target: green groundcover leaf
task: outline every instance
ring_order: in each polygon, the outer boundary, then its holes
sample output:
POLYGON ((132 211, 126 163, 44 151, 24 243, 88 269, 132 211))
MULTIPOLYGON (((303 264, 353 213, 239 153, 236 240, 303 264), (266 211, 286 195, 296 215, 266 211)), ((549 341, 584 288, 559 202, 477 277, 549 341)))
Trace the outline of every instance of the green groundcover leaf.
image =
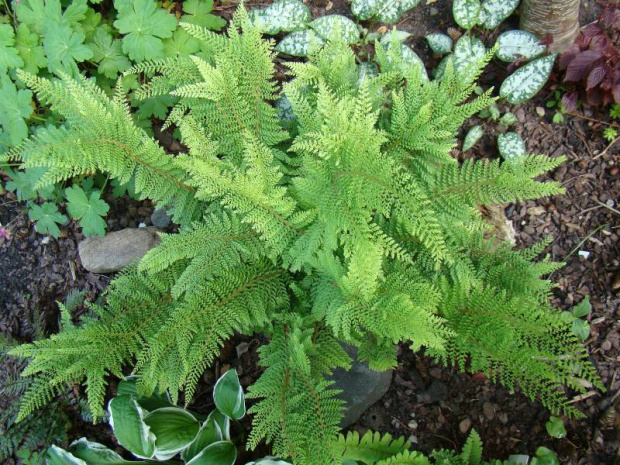
POLYGON ((144 422, 150 427, 151 431, 155 436, 155 444, 156 448, 155 457, 159 460, 168 460, 188 446, 194 439, 198 433, 200 428, 199 424, 195 417, 186 410, 176 407, 165 407, 156 410, 150 413, 144 418, 144 422))
POLYGON ((464 140, 462 150, 466 151, 470 149, 483 137, 484 133, 482 126, 476 125, 469 130, 464 140))
POLYGON ((77 64, 93 57, 93 52, 88 46, 84 44, 85 37, 83 33, 76 32, 66 25, 50 28, 45 37, 43 45, 46 54, 48 58, 48 68, 50 72, 57 73, 61 71, 73 76, 77 76, 79 72, 77 64))
POLYGON ((231 369, 218 379, 214 388, 213 395, 216 407, 223 414, 232 419, 241 419, 245 414, 245 402, 243 390, 239 382, 238 376, 235 370, 231 369))
POLYGON ((117 440, 122 446, 139 458, 150 459, 154 457, 156 450, 155 441, 155 437, 150 428, 144 421, 146 413, 138 404, 136 400, 133 396, 125 395, 114 397, 110 402, 108 408, 110 416, 110 424, 117 440))
POLYGON ((109 205, 105 201, 100 199, 100 193, 97 191, 92 192, 89 198, 81 187, 76 186, 65 189, 65 194, 68 201, 67 209, 71 216, 77 220, 83 229, 83 233, 87 236, 92 235, 104 236, 106 224, 102 217, 106 215, 109 209, 109 205))
POLYGON ((37 33, 31 31, 27 24, 20 24, 17 29, 15 46, 24 63, 22 67, 23 70, 33 74, 38 74, 40 68, 47 68, 47 60, 42 44, 41 46, 40 37, 37 33))
POLYGON ((98 72, 111 79, 116 79, 119 73, 129 68, 132 64, 127 57, 123 54, 120 40, 114 39, 109 33, 101 29, 96 31, 93 38, 93 42, 89 45, 93 53, 93 59, 98 65, 98 72))
POLYGON ((183 2, 183 10, 186 14, 181 19, 182 21, 204 27, 210 30, 214 30, 219 31, 226 25, 226 21, 221 17, 211 14, 214 4, 213 0, 187 0, 183 2))
POLYGON ((48 202, 41 205, 32 205, 29 211, 29 216, 32 221, 35 221, 36 230, 41 234, 48 234, 56 238, 58 237, 60 231, 57 224, 61 224, 67 221, 67 217, 59 212, 57 205, 48 202))
POLYGON ((526 148, 525 143, 521 137, 517 133, 511 132, 503 134, 498 135, 498 146, 500 153, 503 158, 507 160, 513 158, 517 158, 526 155, 526 148))
POLYGON ((24 63, 15 46, 15 35, 12 26, 5 24, 0 24, 0 74, 6 73, 8 69, 23 67, 24 63))
POLYGON ((454 0, 453 5, 453 16, 458 25, 464 29, 469 30, 478 24, 481 11, 481 4, 479 0, 454 0))
POLYGON ((9 136, 11 144, 16 145, 28 137, 28 126, 25 121, 32 113, 33 109, 31 105, 33 93, 29 90, 17 90, 16 86, 6 74, 0 80, 0 124, 4 130, 9 136))

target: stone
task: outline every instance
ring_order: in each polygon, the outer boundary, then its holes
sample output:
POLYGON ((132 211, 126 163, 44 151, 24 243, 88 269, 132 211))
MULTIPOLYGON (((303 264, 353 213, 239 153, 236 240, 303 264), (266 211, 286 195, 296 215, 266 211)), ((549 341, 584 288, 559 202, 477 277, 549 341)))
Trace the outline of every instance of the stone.
POLYGON ((494 419, 496 410, 496 406, 492 403, 488 402, 484 402, 483 407, 483 413, 487 420, 491 421, 494 419))
POLYGON ((354 346, 344 345, 345 349, 353 361, 350 369, 346 370, 341 368, 336 369, 329 378, 335 382, 333 388, 343 391, 337 396, 346 402, 346 407, 340 427, 345 428, 356 422, 367 409, 381 399, 386 393, 391 385, 393 369, 379 372, 372 370, 366 362, 357 361, 357 350, 354 346))
POLYGON ((472 425, 472 421, 470 418, 466 418, 459 423, 459 428, 462 434, 466 434, 468 432, 472 425))
POLYGON ((448 390, 447 386, 445 383, 438 381, 433 381, 429 387, 423 392, 417 395, 417 401, 420 403, 432 403, 439 402, 446 399, 448 390))
POLYGON ((160 244, 160 239, 156 232, 158 228, 148 227, 139 229, 129 228, 109 233, 102 237, 96 236, 87 238, 80 242, 78 248, 79 254, 83 267, 89 271, 96 273, 109 273, 118 271, 131 263, 140 259, 151 249, 160 244))
POLYGON ((151 215, 151 222, 153 226, 159 228, 163 229, 169 227, 172 221, 171 218, 168 214, 168 209, 164 208, 156 208, 151 215))

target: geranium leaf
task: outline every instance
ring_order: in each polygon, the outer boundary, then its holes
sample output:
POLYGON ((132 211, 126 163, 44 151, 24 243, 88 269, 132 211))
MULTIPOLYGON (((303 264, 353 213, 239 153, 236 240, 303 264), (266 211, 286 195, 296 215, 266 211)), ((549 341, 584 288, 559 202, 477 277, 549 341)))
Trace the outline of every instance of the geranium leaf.
POLYGON ((498 48, 496 54, 499 59, 506 62, 513 62, 519 59, 524 59, 528 60, 536 57, 544 53, 545 47, 541 45, 539 39, 534 35, 528 32, 520 30, 511 30, 503 33, 498 37, 497 42, 498 48))
POLYGON ((24 23, 18 26, 16 34, 16 48, 24 63, 22 67, 23 70, 33 74, 38 74, 40 68, 44 68, 47 67, 47 60, 42 44, 41 46, 40 37, 37 33, 31 31, 28 25, 24 23))
POLYGON ((25 121, 32 113, 33 109, 31 105, 33 93, 29 90, 17 90, 16 86, 7 75, 3 75, 0 79, 0 124, 9 137, 12 145, 16 145, 28 137, 28 126, 25 121))
POLYGON ((505 79, 500 88, 500 97, 504 98, 509 102, 513 104, 521 103, 531 98, 539 92, 547 81, 551 72, 557 54, 547 56, 537 59, 524 66, 505 79))
POLYGON ((81 187, 76 186, 65 189, 65 194, 68 201, 67 210, 74 219, 79 220, 79 224, 83 229, 84 236, 97 235, 104 236, 106 224, 102 217, 106 215, 109 209, 109 205, 105 201, 100 199, 100 193, 97 191, 92 192, 89 198, 81 187))
POLYGON ((200 49, 201 45, 199 40, 193 37, 184 30, 185 29, 177 28, 171 37, 163 41, 164 45, 164 55, 167 57, 173 57, 188 56, 197 53, 200 49))
POLYGON ((507 160, 509 159, 521 157, 526 155, 526 148, 525 143, 521 137, 517 133, 511 132, 498 135, 498 145, 499 151, 502 157, 507 160))
POLYGON ((6 73, 8 69, 23 67, 24 63, 15 46, 15 34, 12 26, 5 24, 0 24, 0 74, 6 73))
POLYGON ((67 217, 59 212, 56 205, 48 202, 41 205, 32 205, 29 211, 29 216, 32 221, 35 221, 36 230, 41 234, 49 234, 55 238, 57 238, 60 231, 57 224, 61 224, 67 221, 67 217))
POLYGON ((201 26, 210 30, 214 30, 219 31, 226 25, 226 21, 221 17, 211 14, 214 4, 213 0, 187 0, 183 2, 183 10, 186 14, 182 16, 181 21, 201 26))
POLYGON ((127 57, 123 54, 122 50, 121 41, 114 38, 104 30, 100 29, 94 34, 93 43, 88 44, 93 52, 93 59, 98 65, 98 72, 112 79, 116 79, 119 73, 129 68, 132 64, 127 57))
POLYGON ((77 64, 93 57, 93 52, 89 47, 84 44, 85 37, 82 33, 73 31, 68 25, 59 25, 58 27, 50 28, 45 36, 43 44, 45 52, 48 58, 48 68, 50 72, 57 73, 61 71, 73 76, 77 76, 79 72, 77 64))
POLYGON ((124 35, 122 47, 124 52, 133 60, 137 62, 156 59, 164 57, 164 49, 162 39, 171 37, 177 26, 177 21, 175 17, 157 6, 153 0, 137 0, 121 4, 118 11, 118 18, 113 25, 124 35))

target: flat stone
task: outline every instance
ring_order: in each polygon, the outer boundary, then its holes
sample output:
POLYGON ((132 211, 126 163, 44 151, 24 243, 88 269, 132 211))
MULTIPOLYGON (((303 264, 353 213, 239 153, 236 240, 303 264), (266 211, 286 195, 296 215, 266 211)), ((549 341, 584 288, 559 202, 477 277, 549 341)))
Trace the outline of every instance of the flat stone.
POLYGON ((468 432, 472 425, 472 421, 470 418, 466 418, 459 423, 459 428, 462 434, 466 434, 468 432))
POLYGON ((367 409, 383 397, 388 390, 392 380, 392 369, 379 372, 370 369, 367 362, 361 362, 357 360, 357 349, 353 346, 345 345, 345 349, 353 361, 350 370, 345 370, 340 368, 335 370, 332 376, 328 377, 335 382, 333 388, 343 391, 337 396, 346 401, 346 407, 340 427, 344 428, 356 422, 367 409))
POLYGON ((153 226, 159 228, 163 229, 168 227, 171 223, 171 218, 168 213, 168 208, 156 208, 151 215, 151 222, 153 226))
POLYGON ((96 273, 109 273, 118 271, 131 263, 140 259, 151 249, 160 244, 160 239, 156 233, 158 228, 150 227, 136 229, 129 228, 109 233, 102 237, 96 236, 87 238, 80 242, 78 248, 79 254, 83 267, 89 271, 96 273))

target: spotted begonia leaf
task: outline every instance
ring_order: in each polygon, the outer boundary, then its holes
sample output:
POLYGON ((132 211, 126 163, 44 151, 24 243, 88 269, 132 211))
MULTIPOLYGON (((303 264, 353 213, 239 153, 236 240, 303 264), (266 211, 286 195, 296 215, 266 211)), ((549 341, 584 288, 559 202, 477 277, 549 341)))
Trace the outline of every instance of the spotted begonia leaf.
POLYGON ((469 30, 478 24, 481 10, 481 4, 479 0, 454 0, 453 5, 453 16, 458 25, 463 28, 469 30))
POLYGON ((493 29, 497 27, 514 12, 519 4, 520 0, 485 0, 482 5, 480 24, 487 29, 493 29))
POLYGON ((517 133, 511 132, 498 135, 498 145, 499 151, 502 157, 507 160, 509 159, 516 158, 526 155, 526 148, 525 143, 521 137, 517 133))
POLYGON ((519 59, 524 59, 528 60, 536 57, 545 52, 545 46, 541 45, 539 39, 534 35, 528 32, 520 30, 513 30, 502 33, 497 40, 498 49, 496 53, 497 57, 506 62, 513 62, 519 59))
POLYGON ((539 92, 547 81, 551 72, 557 54, 553 54, 535 60, 522 67, 505 79, 500 88, 500 97, 504 98, 509 102, 513 104, 521 103, 531 98, 539 92))
POLYGON ((267 34, 274 35, 284 31, 297 31, 305 29, 311 20, 311 15, 307 6, 299 0, 277 0, 268 7, 263 9, 250 11, 250 17, 254 25, 267 34))
POLYGON ((305 30, 303 31, 295 31, 286 36, 275 48, 276 51, 289 55, 303 57, 307 56, 312 45, 321 46, 326 42, 311 30, 305 30))
POLYGON ((451 38, 448 35, 439 33, 430 34, 425 37, 430 47, 435 54, 441 55, 449 53, 452 50, 453 42, 451 38))
POLYGON ((478 39, 464 35, 456 43, 453 57, 454 63, 455 73, 460 76, 463 80, 467 80, 473 78, 477 70, 476 64, 486 55, 486 49, 483 43, 478 39))
POLYGON ((360 36, 359 30, 356 24, 347 17, 340 15, 328 15, 316 19, 310 23, 310 27, 320 36, 324 39, 329 39, 336 30, 341 36, 343 40, 349 44, 353 44, 359 42, 360 36))
POLYGON ((476 125, 471 128, 468 132, 464 139, 463 144, 462 151, 466 151, 470 149, 483 137, 484 133, 482 126, 476 125))

